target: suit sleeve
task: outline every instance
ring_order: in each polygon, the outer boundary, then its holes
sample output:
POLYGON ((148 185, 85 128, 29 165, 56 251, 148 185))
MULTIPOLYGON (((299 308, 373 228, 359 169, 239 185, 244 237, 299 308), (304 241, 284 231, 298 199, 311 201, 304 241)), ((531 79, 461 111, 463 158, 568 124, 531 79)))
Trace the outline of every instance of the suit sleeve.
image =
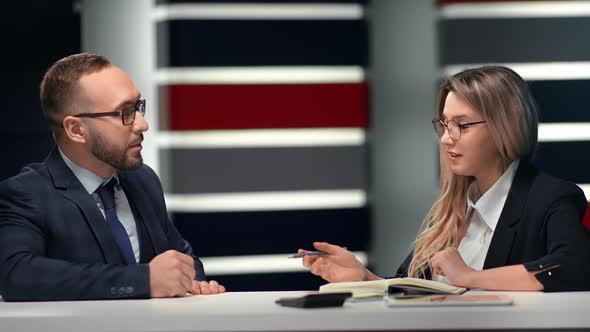
POLYGON ((146 265, 128 266, 98 263, 74 263, 62 260, 49 258, 47 251, 47 241, 51 241, 51 234, 44 225, 44 215, 40 213, 41 195, 23 190, 17 181, 9 180, 0 184, 0 293, 5 301, 83 300, 102 299, 149 298, 149 273, 146 265))
POLYGON ((543 285, 546 292, 590 290, 590 236, 581 221, 586 205, 586 199, 578 187, 553 202, 549 207, 545 216, 544 225, 545 229, 547 254, 543 257, 537 260, 523 264, 527 270, 533 272, 538 272, 535 276, 543 285))
MULTIPOLYGON (((183 238, 169 218, 167 212, 163 217, 162 226, 170 247, 185 254, 193 257, 195 270, 195 280, 199 281, 203 281, 207 280, 203 265, 199 258, 195 254, 190 244, 183 238)), ((166 206, 165 203, 162 186, 160 180, 152 169, 148 168, 158 188, 158 198, 160 206, 166 206)))

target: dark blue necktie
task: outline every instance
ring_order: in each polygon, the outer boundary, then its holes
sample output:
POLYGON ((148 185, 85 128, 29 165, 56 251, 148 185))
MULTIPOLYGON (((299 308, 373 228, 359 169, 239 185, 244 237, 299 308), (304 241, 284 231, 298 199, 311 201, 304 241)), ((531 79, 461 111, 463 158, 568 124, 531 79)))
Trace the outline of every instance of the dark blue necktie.
POLYGON ((116 213, 114 198, 114 187, 117 180, 113 177, 106 185, 99 187, 96 191, 102 201, 104 209, 106 220, 110 227, 113 235, 117 244, 127 263, 128 264, 136 264, 135 256, 127 233, 124 227, 119 220, 116 213))

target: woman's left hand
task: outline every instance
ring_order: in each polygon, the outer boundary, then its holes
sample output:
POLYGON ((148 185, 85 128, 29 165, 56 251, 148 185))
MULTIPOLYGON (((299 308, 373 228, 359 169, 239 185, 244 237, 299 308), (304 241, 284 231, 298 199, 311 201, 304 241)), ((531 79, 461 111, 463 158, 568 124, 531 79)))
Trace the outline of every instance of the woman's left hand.
POLYGON ((467 265, 463 260, 456 248, 447 248, 435 254, 430 260, 433 273, 446 277, 450 283, 456 286, 465 287, 469 288, 472 279, 477 271, 467 265))

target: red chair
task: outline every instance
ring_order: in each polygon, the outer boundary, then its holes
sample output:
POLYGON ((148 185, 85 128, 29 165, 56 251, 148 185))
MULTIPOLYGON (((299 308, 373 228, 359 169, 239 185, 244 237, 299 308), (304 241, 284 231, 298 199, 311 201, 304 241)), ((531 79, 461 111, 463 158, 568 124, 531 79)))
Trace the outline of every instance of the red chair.
POLYGON ((590 203, 589 203, 585 212, 584 217, 583 215, 583 220, 582 222, 585 227, 590 230, 590 203))

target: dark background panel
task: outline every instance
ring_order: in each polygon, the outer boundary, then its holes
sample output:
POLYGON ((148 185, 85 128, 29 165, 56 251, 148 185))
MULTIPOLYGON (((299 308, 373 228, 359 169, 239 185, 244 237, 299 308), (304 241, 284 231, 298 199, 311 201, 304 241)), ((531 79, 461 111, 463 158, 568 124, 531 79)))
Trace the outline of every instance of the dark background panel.
POLYGON ((557 177, 562 178, 575 183, 590 183, 590 141, 581 141, 577 142, 548 142, 540 143, 537 152, 535 160, 535 164, 543 170, 557 177))
POLYGON ((565 18, 519 18, 455 19, 441 20, 438 25, 439 33, 440 56, 439 60, 442 65, 477 63, 535 62, 570 61, 590 61, 590 45, 587 32, 590 28, 590 17, 567 17, 565 18))
POLYGON ((158 49, 157 60, 158 67, 211 66, 259 66, 302 65, 366 65, 368 44, 367 22, 363 20, 328 20, 324 21, 308 20, 177 20, 157 23, 157 45, 168 45, 158 49))
MULTIPOLYGON (((308 272, 292 272, 290 273, 262 273, 250 274, 228 275, 208 275, 208 278, 215 280, 226 287, 227 291, 274 291, 317 290, 322 285, 328 283, 322 279, 308 272)), ((207 272, 205 265, 205 272, 207 272)))
POLYGON ((198 256, 206 257, 213 256, 254 255, 294 253, 298 248, 311 249, 313 241, 325 241, 344 246, 353 251, 362 250, 367 250, 370 238, 370 208, 361 208, 322 210, 234 212, 202 213, 172 213, 172 219, 178 230, 191 245, 198 256))
POLYGON ((528 82, 532 93, 539 107, 540 122, 590 122, 590 80, 552 80, 548 81, 532 81, 528 82))
MULTIPOLYGON (((249 0, 215 0, 214 3, 255 3, 278 4, 301 3, 313 3, 311 4, 320 3, 356 3, 365 4, 370 0, 255 0, 257 1, 249 0)), ((212 0, 156 0, 156 4, 170 4, 181 3, 185 4, 196 3, 212 3, 212 0)))
POLYGON ((53 145, 50 131, 41 112, 39 100, 39 85, 46 70, 53 62, 65 56, 80 52, 81 47, 80 36, 80 15, 74 9, 73 1, 58 0, 54 1, 34 0, 2 2, 0 8, 5 15, 0 22, 0 36, 3 46, 0 56, 3 64, 2 79, 0 85, 2 104, 2 121, 0 121, 0 149, 5 156, 0 164, 0 180, 13 176, 26 164, 43 160, 53 145))

